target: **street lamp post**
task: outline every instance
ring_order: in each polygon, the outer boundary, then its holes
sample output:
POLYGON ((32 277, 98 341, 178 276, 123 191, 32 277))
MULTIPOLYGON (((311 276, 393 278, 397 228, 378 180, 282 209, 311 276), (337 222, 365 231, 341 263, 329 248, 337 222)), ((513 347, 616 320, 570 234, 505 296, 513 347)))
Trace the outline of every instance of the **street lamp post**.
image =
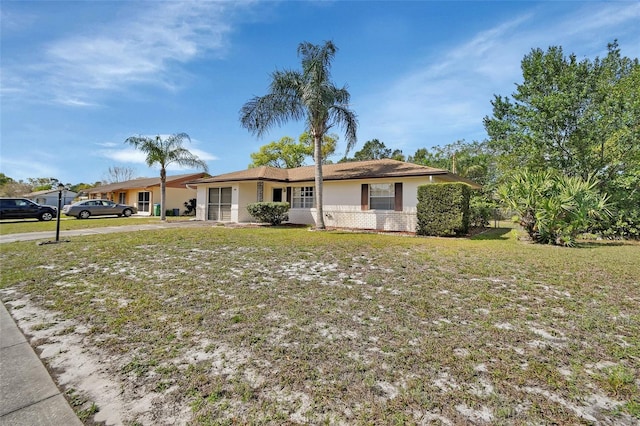
POLYGON ((61 183, 59 183, 57 187, 58 191, 58 200, 57 213, 56 234, 55 241, 59 243, 60 225, 60 220, 62 205, 62 194, 65 188, 65 186, 61 183))

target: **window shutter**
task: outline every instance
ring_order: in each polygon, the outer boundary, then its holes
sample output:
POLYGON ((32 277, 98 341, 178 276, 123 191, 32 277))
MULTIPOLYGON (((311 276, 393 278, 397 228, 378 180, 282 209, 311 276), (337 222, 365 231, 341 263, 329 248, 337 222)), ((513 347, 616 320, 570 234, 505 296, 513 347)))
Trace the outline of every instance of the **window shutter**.
POLYGON ((399 183, 395 183, 395 211, 402 211, 403 209, 403 197, 402 190, 403 186, 401 182, 397 182, 399 183))
POLYGON ((286 202, 289 203, 290 207, 292 204, 292 189, 291 187, 287 187, 286 190, 286 202))
POLYGON ((361 210, 369 210, 369 185, 367 184, 362 184, 361 187, 361 210))

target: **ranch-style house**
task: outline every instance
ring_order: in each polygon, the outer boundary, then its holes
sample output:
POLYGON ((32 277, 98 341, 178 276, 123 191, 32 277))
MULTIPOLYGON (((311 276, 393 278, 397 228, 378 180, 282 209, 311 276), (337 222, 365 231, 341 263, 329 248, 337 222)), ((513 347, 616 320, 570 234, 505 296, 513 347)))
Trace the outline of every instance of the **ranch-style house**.
MULTIPOLYGON (((323 205, 325 225, 329 227, 411 232, 415 232, 417 223, 417 190, 420 185, 445 182, 463 182, 478 190, 480 185, 445 170, 388 159, 323 165, 323 205)), ((196 220, 241 223, 256 221, 249 214, 246 208, 248 204, 258 202, 290 202, 289 223, 316 225, 314 165, 288 169, 263 166, 199 179, 188 182, 188 186, 197 188, 196 220)))

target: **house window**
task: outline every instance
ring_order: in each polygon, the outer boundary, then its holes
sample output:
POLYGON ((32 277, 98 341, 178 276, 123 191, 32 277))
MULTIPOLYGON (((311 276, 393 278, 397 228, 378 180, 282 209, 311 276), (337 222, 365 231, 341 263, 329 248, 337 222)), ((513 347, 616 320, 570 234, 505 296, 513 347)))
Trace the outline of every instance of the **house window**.
POLYGON ((379 210, 394 210, 395 204, 395 199, 394 184, 390 183, 384 183, 380 184, 369 184, 369 203, 370 209, 379 210))
POLYGON ((293 190, 292 204, 292 208, 312 208, 314 205, 314 189, 313 185, 308 187, 294 187, 293 190))
POLYGON ((122 204, 126 204, 126 193, 124 192, 120 192, 119 194, 118 203, 122 204))
POLYGON ((207 220, 222 221, 231 221, 231 215, 232 187, 225 187, 223 188, 209 188, 209 198, 207 220))
POLYGON ((283 192, 282 188, 274 188, 272 194, 272 201, 275 202, 282 202, 282 198, 283 192))
POLYGON ((395 183, 362 184, 361 191, 361 210, 386 210, 403 211, 403 186, 401 182, 395 183))
POLYGON ((150 212, 150 192, 146 191, 142 192, 138 192, 138 210, 141 212, 150 212))

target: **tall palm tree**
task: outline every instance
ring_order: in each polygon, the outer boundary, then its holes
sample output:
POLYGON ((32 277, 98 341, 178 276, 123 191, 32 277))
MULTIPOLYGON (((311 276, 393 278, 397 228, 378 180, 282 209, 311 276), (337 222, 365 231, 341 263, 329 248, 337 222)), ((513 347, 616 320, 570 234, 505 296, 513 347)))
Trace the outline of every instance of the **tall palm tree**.
POLYGON ((154 138, 150 137, 137 136, 133 136, 126 139, 125 143, 131 145, 146 154, 146 164, 151 167, 155 164, 160 165, 161 195, 161 220, 166 220, 165 204, 166 188, 166 167, 172 164, 196 168, 202 168, 206 173, 208 170, 207 164, 182 146, 184 139, 190 141, 189 135, 185 133, 181 133, 171 135, 164 139, 159 135, 154 138))
POLYGON ((321 45, 314 45, 305 41, 298 46, 298 54, 301 58, 302 72, 290 70, 276 71, 272 74, 272 80, 269 93, 264 96, 253 98, 244 105, 240 112, 242 125, 255 135, 261 136, 273 126, 282 124, 291 119, 305 119, 308 132, 313 141, 314 146, 316 209, 317 213, 316 228, 325 229, 323 209, 322 147, 323 137, 335 124, 344 127, 348 152, 356 142, 357 119, 355 113, 349 109, 350 94, 345 87, 338 88, 330 80, 330 64, 338 48, 329 40, 321 45))

